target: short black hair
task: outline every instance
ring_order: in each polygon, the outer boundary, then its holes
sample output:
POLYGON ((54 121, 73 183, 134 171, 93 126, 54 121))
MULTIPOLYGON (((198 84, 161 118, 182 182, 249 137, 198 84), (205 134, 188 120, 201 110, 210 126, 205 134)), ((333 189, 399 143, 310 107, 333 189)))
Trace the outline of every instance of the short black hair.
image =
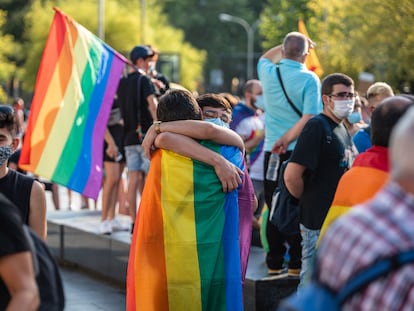
POLYGON ((0 104, 0 128, 5 128, 10 132, 12 137, 15 138, 17 134, 18 129, 16 113, 12 107, 8 105, 0 104))
POLYGON ((194 97, 189 91, 176 89, 171 89, 166 92, 159 100, 157 108, 157 120, 165 122, 169 121, 184 120, 201 120, 201 110, 197 102, 194 97))
POLYGON ((391 134, 394 127, 407 110, 414 105, 414 96, 410 95, 399 95, 385 98, 378 106, 373 112, 371 118, 371 136, 372 144, 378 146, 388 147, 391 134))
POLYGON ((325 77, 322 82, 322 94, 325 95, 329 95, 331 94, 333 90, 333 86, 338 84, 342 84, 346 86, 354 86, 354 83, 352 79, 348 76, 342 73, 334 73, 325 77))

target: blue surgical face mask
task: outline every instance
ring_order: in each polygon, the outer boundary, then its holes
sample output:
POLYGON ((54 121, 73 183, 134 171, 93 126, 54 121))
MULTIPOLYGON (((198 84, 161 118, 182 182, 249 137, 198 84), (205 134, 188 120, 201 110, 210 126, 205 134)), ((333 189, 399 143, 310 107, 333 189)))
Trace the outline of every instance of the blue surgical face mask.
POLYGON ((263 95, 258 95, 260 96, 256 96, 256 103, 255 101, 254 106, 257 106, 255 107, 264 111, 265 109, 265 103, 263 95))
POLYGON ((355 111, 353 112, 349 115, 347 119, 348 119, 348 120, 351 124, 355 124, 360 122, 362 118, 360 113, 359 111, 355 111))
POLYGON ((207 118, 209 119, 204 119, 204 121, 216 124, 216 125, 224 127, 229 128, 229 124, 225 122, 220 118, 207 118))

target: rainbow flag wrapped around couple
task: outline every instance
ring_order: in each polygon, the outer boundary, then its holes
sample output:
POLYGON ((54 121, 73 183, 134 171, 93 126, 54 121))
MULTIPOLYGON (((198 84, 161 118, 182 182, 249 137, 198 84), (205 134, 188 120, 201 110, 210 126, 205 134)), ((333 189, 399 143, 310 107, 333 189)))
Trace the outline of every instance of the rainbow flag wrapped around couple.
MULTIPOLYGON (((127 310, 239 310, 243 310, 242 295, 242 267, 240 255, 238 190, 225 194, 212 167, 169 151, 158 149, 153 154, 135 225, 131 246, 127 277, 127 310)), ((221 146, 210 144, 211 148, 239 167, 243 167, 243 159, 239 150, 235 151, 235 147, 221 146)), ((247 258, 242 257, 243 265, 247 264, 247 258)), ((251 210, 249 222, 251 228, 251 210)))

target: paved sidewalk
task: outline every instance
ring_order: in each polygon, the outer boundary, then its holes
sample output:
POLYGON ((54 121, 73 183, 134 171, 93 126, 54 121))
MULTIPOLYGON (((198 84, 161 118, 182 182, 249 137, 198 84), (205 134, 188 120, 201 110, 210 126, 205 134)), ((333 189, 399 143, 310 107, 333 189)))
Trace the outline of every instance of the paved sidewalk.
POLYGON ((102 279, 85 272, 80 269, 61 266, 61 272, 64 283, 64 287, 66 300, 66 304, 65 311, 120 311, 125 310, 125 302, 126 296, 125 289, 121 288, 121 286, 102 279))

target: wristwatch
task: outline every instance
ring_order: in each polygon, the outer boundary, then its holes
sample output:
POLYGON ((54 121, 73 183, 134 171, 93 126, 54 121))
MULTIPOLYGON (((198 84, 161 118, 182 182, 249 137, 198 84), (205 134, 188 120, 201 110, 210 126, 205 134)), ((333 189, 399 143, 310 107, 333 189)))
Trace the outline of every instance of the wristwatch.
POLYGON ((154 129, 157 134, 160 134, 161 133, 161 129, 160 127, 161 121, 155 121, 153 123, 154 125, 154 129))

